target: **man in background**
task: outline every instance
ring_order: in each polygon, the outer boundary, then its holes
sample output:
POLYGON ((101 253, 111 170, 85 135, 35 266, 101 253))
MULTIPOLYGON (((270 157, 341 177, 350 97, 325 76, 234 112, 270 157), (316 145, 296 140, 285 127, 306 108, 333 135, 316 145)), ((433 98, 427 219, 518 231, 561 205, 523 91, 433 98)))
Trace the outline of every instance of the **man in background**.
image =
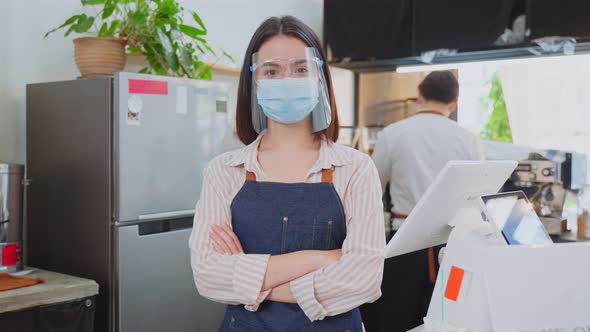
MULTIPOLYGON (((418 111, 414 116, 390 125, 381 132, 372 156, 378 170, 383 190, 389 182, 389 193, 391 198, 393 219, 392 226, 393 234, 398 229, 431 183, 447 162, 451 160, 473 160, 484 159, 478 138, 449 118, 450 113, 456 110, 460 85, 452 71, 435 71, 427 75, 418 88, 418 111)), ((382 297, 376 302, 362 307, 363 319, 367 332, 404 332, 422 324, 428 308, 436 277, 437 260, 436 249, 430 248, 386 260, 382 288, 382 297)))

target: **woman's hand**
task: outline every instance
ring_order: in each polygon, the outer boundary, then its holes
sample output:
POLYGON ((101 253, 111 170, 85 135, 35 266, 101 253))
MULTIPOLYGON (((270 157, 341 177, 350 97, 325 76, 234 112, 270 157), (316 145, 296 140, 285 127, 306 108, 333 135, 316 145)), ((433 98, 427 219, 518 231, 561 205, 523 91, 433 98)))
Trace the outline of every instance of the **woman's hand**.
POLYGON ((212 241, 215 251, 221 254, 237 254, 244 253, 240 242, 238 238, 230 227, 226 224, 221 226, 217 225, 212 225, 210 231, 210 237, 212 241))

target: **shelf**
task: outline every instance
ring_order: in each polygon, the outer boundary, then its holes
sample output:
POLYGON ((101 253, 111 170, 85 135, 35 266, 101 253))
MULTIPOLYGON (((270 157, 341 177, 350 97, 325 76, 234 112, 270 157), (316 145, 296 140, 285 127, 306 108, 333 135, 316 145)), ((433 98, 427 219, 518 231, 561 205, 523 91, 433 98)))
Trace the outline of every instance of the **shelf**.
POLYGON ((241 69, 239 68, 216 64, 210 64, 211 68, 213 74, 217 74, 227 76, 235 76, 239 77, 241 72, 241 69))
MULTIPOLYGON (((442 64, 466 62, 487 61, 532 57, 555 56, 563 53, 560 52, 550 53, 545 52, 538 46, 525 46, 525 47, 494 49, 480 51, 464 52, 460 52, 454 55, 436 57, 431 64, 442 64), (536 55, 535 53, 542 53, 542 55, 536 55)), ((413 65, 429 65, 421 61, 416 57, 407 57, 404 58, 368 61, 351 61, 329 62, 330 66, 341 68, 358 72, 373 72, 394 71, 397 67, 413 65)), ((590 42, 577 42, 575 54, 581 54, 590 53, 590 42)))

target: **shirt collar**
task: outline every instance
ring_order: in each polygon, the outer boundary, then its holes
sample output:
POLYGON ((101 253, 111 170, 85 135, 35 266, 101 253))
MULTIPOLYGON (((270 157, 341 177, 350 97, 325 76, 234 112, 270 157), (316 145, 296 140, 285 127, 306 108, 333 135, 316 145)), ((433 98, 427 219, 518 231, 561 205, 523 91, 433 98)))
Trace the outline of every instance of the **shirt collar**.
MULTIPOLYGON (((322 137, 319 160, 311 167, 310 172, 313 173, 317 172, 323 169, 329 169, 335 166, 343 166, 351 163, 352 161, 349 155, 343 150, 346 149, 334 143, 330 142, 323 135, 322 137)), ((229 159, 229 166, 235 167, 243 165, 247 171, 254 171, 257 164, 257 159, 258 147, 265 132, 262 132, 253 142, 239 150, 229 159)))
POLYGON ((234 167, 244 165, 247 171, 252 171, 257 157, 257 153, 258 147, 263 136, 264 132, 260 134, 253 142, 237 151, 236 152, 229 161, 229 166, 234 167))

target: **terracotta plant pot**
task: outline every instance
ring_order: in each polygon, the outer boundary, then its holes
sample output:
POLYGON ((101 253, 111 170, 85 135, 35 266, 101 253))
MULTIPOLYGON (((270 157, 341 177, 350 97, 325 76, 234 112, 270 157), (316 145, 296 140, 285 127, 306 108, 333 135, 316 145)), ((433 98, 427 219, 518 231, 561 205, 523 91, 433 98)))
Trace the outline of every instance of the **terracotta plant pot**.
POLYGON ((81 37, 73 40, 75 47, 75 62, 81 74, 81 77, 87 77, 110 76, 115 72, 121 71, 125 66, 126 61, 125 46, 126 42, 124 38, 101 37, 81 37))

